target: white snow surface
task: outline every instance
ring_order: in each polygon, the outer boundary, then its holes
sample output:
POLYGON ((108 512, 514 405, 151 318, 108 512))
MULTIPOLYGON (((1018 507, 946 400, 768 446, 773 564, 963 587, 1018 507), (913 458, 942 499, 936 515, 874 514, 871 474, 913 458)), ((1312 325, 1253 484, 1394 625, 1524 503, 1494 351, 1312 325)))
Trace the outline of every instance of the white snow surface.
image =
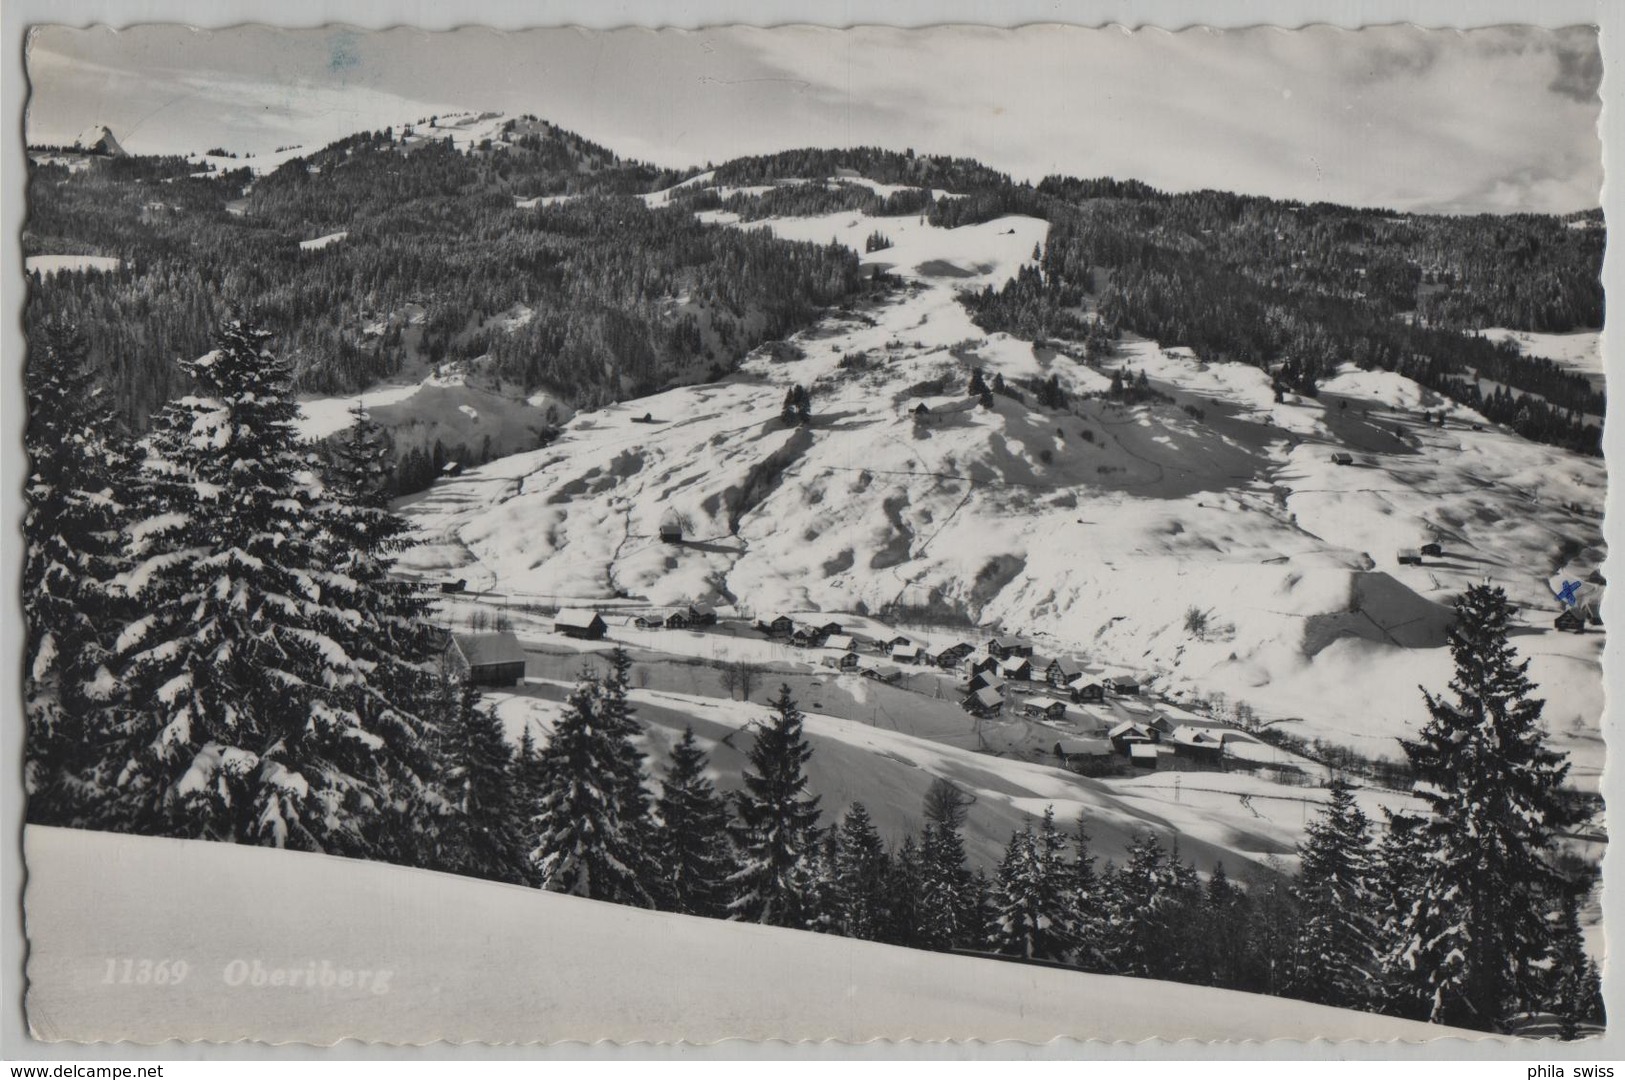
POLYGON ((28 826, 24 831, 29 935, 27 1010, 34 1036, 47 1040, 185 1040, 332 1043, 342 1038, 415 1045, 437 1040, 506 1044, 600 1039, 706 1043, 722 1039, 1013 1039, 1042 1043, 1058 1036, 1131 1042, 1152 1038, 1424 1041, 1485 1035, 1250 994, 931 953, 802 932, 639 910, 523 888, 328 856, 223 844, 28 826), (185 958, 188 976, 162 989, 86 978, 112 955, 185 958), (324 964, 334 977, 326 988, 288 985, 290 972, 322 974, 324 964), (263 985, 253 986, 253 963, 260 963, 263 985))
POLYGON ((299 247, 303 250, 311 251, 320 250, 347 237, 349 231, 343 230, 300 242, 299 247))

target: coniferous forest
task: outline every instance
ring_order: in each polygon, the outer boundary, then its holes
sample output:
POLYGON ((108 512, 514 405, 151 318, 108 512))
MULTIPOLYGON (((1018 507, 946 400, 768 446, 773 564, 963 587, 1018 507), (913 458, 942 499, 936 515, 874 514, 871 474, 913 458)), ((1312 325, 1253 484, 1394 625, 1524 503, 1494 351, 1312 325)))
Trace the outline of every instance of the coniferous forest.
POLYGON ((881 837, 863 805, 826 806, 807 781, 812 748, 788 686, 761 705, 739 788, 722 792, 707 776, 707 754, 689 731, 661 763, 644 758, 628 654, 618 649, 584 668, 549 738, 510 746, 495 715, 439 661, 446 643, 420 591, 389 576, 406 532, 384 503, 368 423, 323 450, 300 440, 293 422, 290 364, 263 328, 229 319, 186 373, 198 391, 161 409, 139 443, 122 437, 75 328, 49 321, 35 328, 29 369, 29 509, 25 586, 29 820, 36 823, 267 845, 389 861, 625 904, 898 944, 1287 996, 1492 1031, 1514 1030, 1527 1013, 1554 1014, 1569 1038, 1602 1019, 1598 972, 1581 947, 1576 907, 1592 880, 1555 845, 1573 813, 1561 790, 1567 767, 1545 744, 1541 702, 1508 638, 1509 603, 1501 589, 1476 585, 1459 601, 1448 641, 1456 672, 1447 691, 1419 696, 1420 734, 1403 748, 1432 812, 1371 822, 1342 783, 1305 835, 1298 872, 1256 867, 1234 880, 1219 866, 1204 880, 1168 838, 1144 834, 1118 865, 1091 854, 1088 821, 1058 822, 1051 811, 1015 832, 992 875, 968 864, 963 831, 972 809, 955 785, 939 780, 926 798, 919 835, 881 837))

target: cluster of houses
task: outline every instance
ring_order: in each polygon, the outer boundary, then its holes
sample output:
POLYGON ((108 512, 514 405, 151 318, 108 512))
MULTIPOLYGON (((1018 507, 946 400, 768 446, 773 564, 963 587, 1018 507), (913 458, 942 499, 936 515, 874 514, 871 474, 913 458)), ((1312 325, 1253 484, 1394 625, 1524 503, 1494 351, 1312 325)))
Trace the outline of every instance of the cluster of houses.
POLYGON ((602 640, 611 626, 642 629, 691 629, 715 625, 719 619, 715 608, 705 603, 692 603, 684 606, 667 609, 650 609, 631 614, 614 613, 605 615, 591 609, 563 608, 554 616, 553 628, 556 633, 573 638, 588 640, 602 640))
MULTIPOLYGON (((1047 659, 1036 656, 1030 644, 1001 634, 989 640, 984 654, 968 661, 967 697, 961 703, 966 710, 980 716, 998 716, 1004 708, 1006 688, 1011 684, 1043 684, 1066 695, 1073 703, 1101 703, 1109 696, 1137 697, 1141 690, 1140 682, 1131 675, 1108 676, 1090 673, 1081 662, 1065 658, 1047 659)), ((1065 700, 1049 697, 1028 700, 1042 705, 1040 711, 1050 714, 1059 706, 1064 712, 1065 700)))

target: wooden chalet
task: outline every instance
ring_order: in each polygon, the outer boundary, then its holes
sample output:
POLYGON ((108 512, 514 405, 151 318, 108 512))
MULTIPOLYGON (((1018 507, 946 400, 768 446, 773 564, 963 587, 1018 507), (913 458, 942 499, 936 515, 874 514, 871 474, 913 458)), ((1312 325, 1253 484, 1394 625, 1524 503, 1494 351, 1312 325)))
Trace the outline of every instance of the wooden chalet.
POLYGON ((1425 556, 1438 558, 1443 556, 1443 549, 1441 544, 1437 542, 1431 542, 1422 545, 1419 550, 1421 555, 1425 556))
POLYGON ((1348 466, 1353 464, 1354 460, 1351 454, 1346 452, 1333 452, 1330 457, 1331 463, 1341 466, 1348 466))
POLYGON ((1140 692, 1140 683, 1134 676, 1115 676, 1107 680, 1107 685, 1113 693, 1119 696, 1137 696, 1140 692))
POLYGON ((821 658, 821 662, 824 666, 839 670, 846 671, 858 669, 862 659, 856 651, 848 650, 836 655, 828 655, 821 658))
POLYGON ((998 668, 1000 675, 1007 679, 1022 681, 1032 681, 1033 673, 1033 666, 1030 660, 1023 656, 1012 656, 1002 660, 998 668))
POLYGON ((516 636, 511 632, 488 633, 453 634, 447 650, 449 662, 457 676, 480 686, 515 686, 525 677, 526 657, 516 636))
POLYGON ((688 605, 686 610, 692 621, 693 625, 700 626, 708 626, 718 624, 718 614, 716 609, 713 605, 702 602, 696 602, 688 605))
POLYGON ((864 663, 860 661, 858 668, 859 674, 867 678, 894 684, 902 678, 902 671, 892 665, 872 663, 864 663))
POLYGON ((962 702, 963 707, 974 715, 988 717, 1000 715, 1004 704, 1004 697, 1000 691, 989 687, 984 687, 969 694, 962 702))
POLYGON ((1129 746, 1127 755, 1132 766, 1149 770, 1155 770, 1159 768, 1163 758, 1167 756, 1171 756, 1170 749, 1151 743, 1136 743, 1129 746))
POLYGON ((634 617, 633 622, 638 629, 659 629, 665 625, 665 617, 659 612, 645 612, 634 617))
POLYGON ((1101 703, 1105 700, 1106 688, 1104 682, 1098 679, 1092 679, 1086 675, 1080 675, 1068 684, 1067 688, 1073 701, 1079 703, 1101 703))
POLYGON ((1049 662, 1045 669, 1046 680, 1053 686, 1057 688, 1066 688, 1076 679, 1085 673, 1082 664, 1076 661, 1062 658, 1058 658, 1049 662))
POLYGON ((771 635, 778 636, 788 636, 795 630, 795 622, 789 615, 779 614, 767 620, 757 622, 758 627, 771 635))
POLYGON ((913 644, 893 648, 889 654, 892 661, 898 663, 918 664, 924 662, 926 658, 923 650, 920 646, 913 644))
POLYGON ((972 692, 987 687, 1002 691, 1007 682, 995 673, 991 671, 982 671, 973 674, 970 678, 967 689, 972 692))
POLYGON ((1055 743, 1054 753, 1063 766, 1075 764, 1080 760, 1094 760, 1112 756, 1115 752, 1109 740, 1097 738, 1073 738, 1060 739, 1055 743))
POLYGON ((836 634, 828 637, 825 642, 825 647, 843 652, 855 652, 857 648, 857 643, 853 635, 847 634, 836 634))
POLYGON ((790 643, 805 647, 811 647, 820 644, 824 639, 824 635, 819 628, 810 624, 801 623, 794 626, 790 634, 790 643))
POLYGON ((810 625, 814 627, 821 636, 839 635, 843 633, 843 626, 840 622, 826 619, 821 621, 817 620, 809 620, 810 625))
POLYGON ((1000 658, 992 655, 985 655, 971 659, 969 669, 971 677, 984 672, 997 672, 1001 662, 1000 658))
POLYGON ((569 637, 590 640, 601 640, 607 634, 607 625, 602 617, 595 611, 584 609, 562 609, 554 616, 554 631, 569 637))
POLYGON ((941 667, 950 668, 957 666, 961 661, 975 652, 975 647, 969 643, 959 642, 933 653, 931 659, 941 667))
POLYGON ((888 638, 879 639, 878 644, 879 648, 888 654, 897 649, 906 647, 914 644, 911 638, 901 634, 896 634, 888 638))
POLYGON ((1033 651, 1033 646, 1009 635, 997 635, 990 639, 987 645, 987 653, 1000 659, 1016 656, 1031 658, 1033 651))
POLYGON ((1060 720, 1065 717, 1066 707, 1065 701, 1055 698, 1030 697, 1023 700, 1022 705, 1022 711, 1024 715, 1036 719, 1060 720))
POLYGON ((1107 736, 1114 748, 1120 753, 1126 754, 1131 746, 1146 743, 1156 743, 1161 741, 1162 732, 1149 723, 1126 719, 1110 729, 1107 736))

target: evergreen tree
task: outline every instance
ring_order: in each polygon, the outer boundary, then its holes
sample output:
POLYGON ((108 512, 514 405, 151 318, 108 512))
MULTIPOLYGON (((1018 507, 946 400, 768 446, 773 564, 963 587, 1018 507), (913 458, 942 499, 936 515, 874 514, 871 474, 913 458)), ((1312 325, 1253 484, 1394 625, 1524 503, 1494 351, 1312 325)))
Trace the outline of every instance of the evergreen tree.
POLYGON ((879 940, 891 944, 910 947, 919 947, 919 926, 922 920, 920 897, 922 892, 922 874, 920 848, 914 837, 905 837, 892 861, 885 920, 879 940))
POLYGON ((372 583, 349 573, 329 526, 340 510, 316 475, 314 455, 299 444, 287 362, 268 352, 266 333, 235 320, 222 329, 215 350, 182 365, 198 392, 173 401, 156 417, 137 479, 139 508, 127 531, 131 567, 116 580, 139 615, 124 627, 115 643, 122 665, 117 704, 123 722, 106 759, 116 763, 116 791, 103 807, 107 822, 141 831, 287 846, 369 857, 389 857, 409 843, 392 808, 434 798, 418 701, 376 671, 371 658, 379 606, 372 583))
POLYGON ((1115 872, 1106 953, 1107 962, 1113 972, 1155 978, 1174 977, 1176 956, 1175 931, 1194 882, 1153 834, 1147 833, 1133 843, 1126 863, 1115 872))
POLYGON ((741 790, 735 794, 737 820, 732 829, 742 865, 728 881, 735 894, 728 910, 735 919, 789 927, 803 927, 809 914, 813 851, 817 839, 818 797, 805 795, 807 783, 804 769, 813 752, 802 735, 802 716, 786 684, 770 704, 775 714, 771 721, 757 726, 741 790))
POLYGON ((522 807, 511 781, 513 756, 494 708, 479 708, 477 692, 470 682, 458 687, 456 708, 440 743, 448 767, 443 781, 450 814, 442 835, 443 867, 454 872, 514 884, 526 884, 527 856, 522 833, 522 807))
POLYGON ((941 950, 980 943, 980 937, 970 932, 975 919, 976 899, 972 890, 973 882, 967 863, 962 830, 971 798, 951 782, 938 778, 927 792, 925 813, 928 823, 922 836, 920 854, 920 919, 917 930, 921 947, 941 950))
POLYGON ((966 391, 966 395, 980 398, 988 393, 989 389, 984 379, 980 368, 973 368, 969 380, 966 391))
POLYGON ((1519 663, 1507 639, 1509 605, 1501 588, 1475 584, 1456 604, 1456 620, 1447 635, 1456 671, 1450 686, 1454 702, 1424 692, 1431 718, 1416 740, 1402 743, 1432 812, 1422 827, 1431 855, 1417 893, 1411 898, 1396 946, 1398 963, 1416 979, 1434 1021, 1488 1030, 1497 1030, 1511 1013, 1532 1005, 1552 938, 1544 915, 1560 884, 1549 862, 1555 832, 1576 820, 1560 789, 1568 766, 1547 746, 1540 722, 1543 702, 1533 697, 1525 660, 1519 663))
POLYGON ((649 793, 645 785, 645 756, 637 742, 644 734, 628 699, 632 662, 625 649, 617 645, 609 655, 609 669, 600 682, 599 716, 606 735, 614 744, 616 755, 612 784, 618 819, 623 823, 632 869, 651 896, 660 873, 654 857, 649 793))
POLYGON ((1566 882, 1555 930, 1550 969, 1547 974, 1546 1007, 1559 1018, 1560 1038, 1570 1041, 1580 1038, 1580 1023, 1602 1024, 1603 1004, 1599 971, 1595 962, 1586 955, 1579 917, 1581 901, 1589 882, 1566 882))
POLYGON ((1070 906, 1072 913, 1070 962, 1088 971, 1106 971, 1105 948, 1106 929, 1105 920, 1105 891, 1094 867, 1095 859, 1090 853, 1090 839, 1080 814, 1074 835, 1074 853, 1071 865, 1071 891, 1070 906))
POLYGON ((121 438, 112 406, 92 380, 83 337, 67 326, 50 321, 32 335, 25 373, 29 414, 24 440, 28 461, 22 601, 25 627, 24 685, 27 738, 25 773, 29 821, 74 826, 113 779, 94 751, 103 738, 98 688, 110 685, 107 644, 118 614, 118 602, 108 586, 121 565, 120 520, 125 508, 129 453, 121 438))
POLYGON ((583 897, 644 906, 653 906, 645 879, 639 877, 641 850, 621 812, 625 795, 620 788, 626 756, 623 730, 607 721, 602 712, 604 693, 600 679, 589 671, 584 673, 567 698, 566 707, 540 757, 541 789, 532 824, 537 840, 530 857, 541 888, 583 897))
POLYGON ((725 883, 734 866, 727 832, 727 806, 706 774, 709 756, 698 745, 691 725, 672 748, 656 809, 659 821, 654 852, 660 869, 659 895, 664 906, 673 911, 719 918, 726 912, 725 883))
POLYGON ((1020 957, 1043 959, 1061 959, 1071 944, 1069 935, 1073 921, 1072 898, 1069 887, 1071 875, 1065 856, 1065 842, 1054 824, 1053 808, 1047 807, 1036 836, 1030 825, 1012 836, 999 870, 993 901, 995 912, 994 945, 998 952, 1020 957))
POLYGON ((840 854, 836 870, 838 922, 842 932, 847 936, 864 940, 880 940, 884 934, 889 911, 892 872, 891 861, 863 803, 855 801, 849 809, 841 826, 840 854))
POLYGON ((1299 908, 1298 939, 1295 951, 1296 969, 1289 977, 1287 992, 1306 1001, 1360 1008, 1369 997, 1377 960, 1371 879, 1369 823, 1346 783, 1336 782, 1324 812, 1306 827, 1306 841, 1299 846, 1300 868, 1295 888, 1299 908))

